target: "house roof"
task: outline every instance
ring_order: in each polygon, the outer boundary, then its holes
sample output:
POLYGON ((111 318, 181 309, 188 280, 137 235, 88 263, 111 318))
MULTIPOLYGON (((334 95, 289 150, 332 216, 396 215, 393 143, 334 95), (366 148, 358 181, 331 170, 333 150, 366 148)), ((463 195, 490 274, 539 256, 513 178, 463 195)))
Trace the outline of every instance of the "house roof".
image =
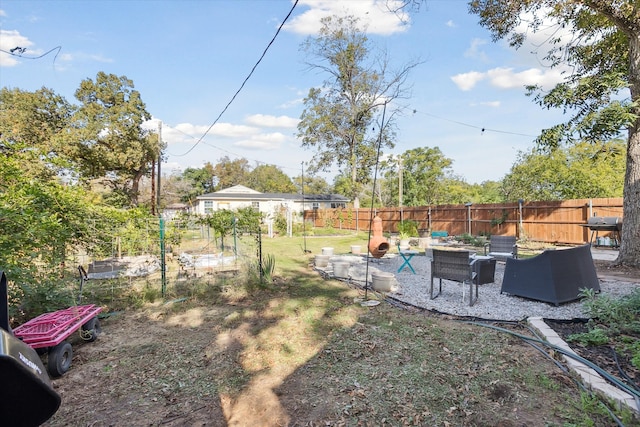
POLYGON ((212 199, 221 200, 289 200, 296 202, 325 202, 329 201, 348 202, 348 198, 338 194, 306 194, 304 195, 292 193, 261 193, 244 186, 237 185, 222 190, 197 196, 198 200, 212 199))

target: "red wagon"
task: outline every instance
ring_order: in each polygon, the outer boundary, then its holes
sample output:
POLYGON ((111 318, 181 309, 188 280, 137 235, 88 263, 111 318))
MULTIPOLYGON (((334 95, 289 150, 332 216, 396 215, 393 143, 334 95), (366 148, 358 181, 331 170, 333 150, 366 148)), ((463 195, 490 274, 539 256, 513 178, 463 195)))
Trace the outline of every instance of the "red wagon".
POLYGON ((80 330, 80 337, 85 341, 93 342, 100 332, 100 324, 97 315, 103 308, 91 304, 71 307, 66 309, 43 314, 19 326, 13 330, 14 335, 39 352, 48 351, 47 370, 51 376, 58 377, 64 374, 70 367, 72 358, 72 346, 66 339, 76 332, 80 330))

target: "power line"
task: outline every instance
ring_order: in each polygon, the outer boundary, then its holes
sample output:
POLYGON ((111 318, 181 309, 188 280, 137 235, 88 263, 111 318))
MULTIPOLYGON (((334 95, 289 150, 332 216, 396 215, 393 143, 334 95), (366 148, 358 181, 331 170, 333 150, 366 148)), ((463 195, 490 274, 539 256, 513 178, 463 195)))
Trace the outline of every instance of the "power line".
POLYGON ((54 57, 53 61, 54 63, 62 47, 60 46, 55 47, 44 53, 38 56, 26 56, 22 55, 27 51, 27 48, 19 47, 21 46, 17 46, 7 51, 0 48, 0 52, 13 56, 25 59, 30 59, 32 60, 39 59, 47 55, 56 50, 57 51, 54 57))
POLYGON ((176 155, 176 157, 184 156, 190 153, 202 140, 210 131, 215 124, 216 124, 232 103, 241 91, 260 63, 265 56, 268 50, 274 42, 286 22, 293 12, 298 3, 299 0, 295 0, 293 5, 289 12, 280 25, 278 29, 258 60, 252 68, 250 72, 244 80, 239 88, 218 116, 205 132, 188 151, 180 155, 176 155))
POLYGON ((494 129, 478 126, 463 122, 449 119, 432 114, 420 111, 413 109, 413 114, 418 113, 438 119, 446 121, 464 126, 482 130, 481 133, 487 132, 491 132, 507 134, 527 137, 536 138, 536 135, 532 135, 500 130, 494 129))
MULTIPOLYGON (((259 164, 275 166, 281 169, 298 170, 298 169, 293 167, 280 165, 273 163, 268 163, 264 161, 246 157, 233 152, 221 147, 215 145, 206 141, 198 141, 208 146, 218 150, 224 153, 232 155, 238 158, 242 158, 259 164)), ((196 139, 195 137, 184 132, 177 128, 168 126, 165 122, 164 127, 172 129, 180 133, 189 138, 196 139)), ((168 155, 176 157, 180 157, 182 155, 177 155, 167 152, 168 155)))

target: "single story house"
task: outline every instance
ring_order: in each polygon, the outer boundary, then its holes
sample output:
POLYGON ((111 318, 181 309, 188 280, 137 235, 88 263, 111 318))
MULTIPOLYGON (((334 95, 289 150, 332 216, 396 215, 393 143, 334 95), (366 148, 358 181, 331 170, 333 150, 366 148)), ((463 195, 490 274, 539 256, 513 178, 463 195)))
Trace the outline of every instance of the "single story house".
POLYGON ((197 214, 205 215, 221 209, 236 210, 240 208, 251 207, 265 214, 266 218, 273 218, 277 212, 284 210, 294 214, 301 215, 304 210, 345 207, 350 200, 344 196, 335 194, 321 195, 278 193, 262 193, 241 185, 237 185, 216 192, 204 194, 197 197, 197 204, 194 210, 197 214))

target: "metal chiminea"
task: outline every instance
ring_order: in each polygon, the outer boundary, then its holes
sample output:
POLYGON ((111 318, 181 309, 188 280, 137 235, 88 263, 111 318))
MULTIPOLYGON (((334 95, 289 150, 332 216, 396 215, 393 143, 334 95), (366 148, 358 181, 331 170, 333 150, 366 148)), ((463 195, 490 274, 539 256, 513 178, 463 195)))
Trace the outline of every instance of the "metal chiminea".
POLYGON ((374 258, 380 258, 386 254, 390 247, 387 239, 383 237, 382 223, 382 219, 376 215, 372 222, 372 226, 371 230, 373 235, 370 240, 368 246, 369 251, 374 258))

